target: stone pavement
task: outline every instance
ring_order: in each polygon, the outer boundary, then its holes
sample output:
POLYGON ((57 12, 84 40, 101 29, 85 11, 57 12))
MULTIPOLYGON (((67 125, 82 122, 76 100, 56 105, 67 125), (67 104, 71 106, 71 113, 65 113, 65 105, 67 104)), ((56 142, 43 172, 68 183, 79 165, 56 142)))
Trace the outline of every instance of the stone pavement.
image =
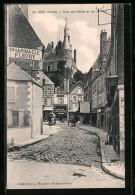
POLYGON ((54 134, 48 138, 40 141, 41 142, 35 143, 30 145, 8 153, 8 157, 11 159, 18 160, 26 159, 28 160, 32 160, 40 162, 51 163, 55 163, 70 164, 86 166, 91 167, 100 167, 101 169, 101 159, 100 144, 98 136, 85 130, 79 129, 76 127, 70 127, 66 124, 59 124, 52 127, 62 130, 54 134))
POLYGON ((102 160, 102 169, 106 172, 112 175, 121 179, 125 179, 125 163, 119 160, 119 156, 114 150, 112 145, 105 145, 106 136, 107 134, 104 130, 93 127, 89 125, 85 125, 80 123, 80 124, 75 125, 80 129, 81 129, 89 131, 97 135, 100 139, 100 144, 102 160))
MULTIPOLYGON (((125 165, 123 162, 119 161, 119 157, 113 149, 114 148, 110 145, 105 145, 106 135, 107 133, 104 131, 100 129, 93 127, 89 125, 85 125, 80 123, 81 124, 76 124, 77 127, 81 129, 89 131, 97 135, 100 139, 100 144, 102 160, 102 168, 103 170, 111 175, 112 175, 121 179, 125 179, 125 165)), ((61 130, 60 126, 48 126, 47 123, 44 123, 44 127, 43 134, 38 137, 39 138, 34 138, 20 143, 16 144, 16 146, 21 147, 33 144, 34 143, 36 143, 47 138, 53 134, 61 130)))
POLYGON ((42 134, 35 138, 32 138, 28 140, 14 144, 16 145, 13 146, 17 147, 21 147, 19 148, 26 146, 27 146, 31 144, 36 143, 47 138, 53 134, 60 130, 60 129, 58 126, 56 129, 56 126, 49 126, 47 122, 44 122, 43 125, 43 134, 42 134))

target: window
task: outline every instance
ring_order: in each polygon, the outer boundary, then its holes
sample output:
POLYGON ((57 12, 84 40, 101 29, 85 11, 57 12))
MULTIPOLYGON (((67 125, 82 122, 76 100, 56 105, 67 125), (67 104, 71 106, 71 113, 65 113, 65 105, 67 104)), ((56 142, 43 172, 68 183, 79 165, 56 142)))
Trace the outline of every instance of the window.
POLYGON ((51 88, 49 86, 47 89, 47 94, 50 95, 51 93, 51 88))
POLYGON ((81 94, 81 87, 79 87, 78 90, 78 94, 81 94))
POLYGON ((29 111, 25 111, 24 114, 24 122, 23 126, 30 126, 30 112, 29 111))
MULTIPOLYGON (((79 101, 82 101, 82 96, 79 96, 79 101)), ((86 99, 88 96, 88 94, 86 94, 86 99)))
POLYGON ((15 88, 13 87, 8 87, 7 90, 7 101, 10 102, 15 102, 15 88))
POLYGON ((48 72, 51 71, 51 67, 49 66, 47 66, 47 70, 48 72))
POLYGON ((52 102, 51 98, 46 98, 46 106, 52 106, 52 102))
POLYGON ((77 99, 77 97, 75 96, 73 96, 73 100, 76 101, 77 99))
POLYGON ((61 104, 65 103, 64 102, 64 98, 60 97, 58 99, 58 103, 61 104))
POLYGON ((77 102, 78 100, 77 96, 75 95, 74 95, 72 100, 74 101, 72 102, 77 102))

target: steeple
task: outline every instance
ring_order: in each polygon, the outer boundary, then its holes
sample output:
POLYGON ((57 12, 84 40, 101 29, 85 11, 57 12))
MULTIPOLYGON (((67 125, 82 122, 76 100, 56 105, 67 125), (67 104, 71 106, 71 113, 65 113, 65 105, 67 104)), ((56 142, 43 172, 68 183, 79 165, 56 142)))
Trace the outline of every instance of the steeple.
POLYGON ((70 50, 69 36, 68 32, 67 21, 67 17, 65 20, 64 36, 63 47, 63 49, 69 49, 70 50))

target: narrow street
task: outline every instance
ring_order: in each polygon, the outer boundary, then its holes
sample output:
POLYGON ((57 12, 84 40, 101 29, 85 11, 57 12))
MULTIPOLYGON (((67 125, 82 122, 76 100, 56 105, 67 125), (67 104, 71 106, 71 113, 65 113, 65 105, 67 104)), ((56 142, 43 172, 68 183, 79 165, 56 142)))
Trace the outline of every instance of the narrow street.
MULTIPOLYGON (((92 134, 89 132, 81 130, 75 127, 68 127, 67 124, 60 124, 61 128, 61 131, 57 132, 56 134, 52 135, 48 138, 37 143, 23 148, 19 151, 11 152, 9 155, 10 158, 17 159, 32 159, 32 160, 48 162, 52 163, 58 163, 75 164, 79 165, 90 166, 94 165, 96 166, 100 166, 101 159, 99 145, 99 141, 97 136, 92 134)), ((55 128, 55 126, 51 126, 51 128, 55 128)))
MULTIPOLYGON (((52 183, 58 182, 71 183, 67 187, 71 188, 77 186, 77 185, 89 187, 97 187, 101 188, 106 187, 124 187, 124 181, 121 180, 107 174, 101 168, 101 156, 100 151, 99 138, 91 133, 87 131, 81 130, 76 127, 68 127, 68 125, 60 123, 50 127, 46 125, 43 127, 52 129, 59 128, 59 130, 57 133, 50 135, 50 137, 39 142, 20 149, 20 150, 8 153, 8 165, 10 170, 9 177, 9 182, 14 170, 19 171, 20 176, 25 172, 25 176, 21 177, 21 181, 18 178, 13 181, 23 182, 31 182, 32 180, 28 177, 32 174, 33 181, 37 183, 39 181, 42 183, 41 181, 46 182, 45 188, 49 188, 52 183)), ((52 186, 59 188, 59 184, 58 186, 52 186)), ((38 186, 41 187, 42 185, 38 186)))

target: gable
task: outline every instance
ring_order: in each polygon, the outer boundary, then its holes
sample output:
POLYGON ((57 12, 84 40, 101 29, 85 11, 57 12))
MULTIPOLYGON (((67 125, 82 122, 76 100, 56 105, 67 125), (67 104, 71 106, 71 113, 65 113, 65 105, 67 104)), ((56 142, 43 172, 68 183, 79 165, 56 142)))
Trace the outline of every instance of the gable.
POLYGON ((84 94, 84 89, 82 84, 80 83, 69 93, 74 94, 79 94, 77 95, 81 94, 84 94))

